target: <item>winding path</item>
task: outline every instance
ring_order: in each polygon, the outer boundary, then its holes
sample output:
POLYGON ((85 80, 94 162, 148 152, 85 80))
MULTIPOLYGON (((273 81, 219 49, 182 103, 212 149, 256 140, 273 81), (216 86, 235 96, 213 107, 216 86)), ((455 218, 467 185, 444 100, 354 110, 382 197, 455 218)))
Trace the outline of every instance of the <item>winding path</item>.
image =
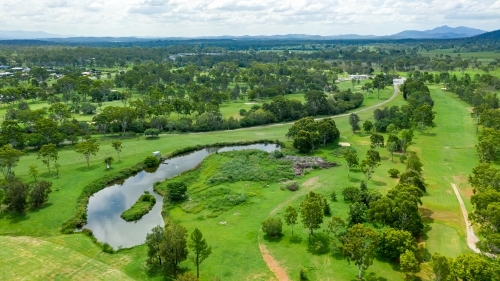
POLYGON ((476 243, 479 242, 479 238, 476 236, 468 218, 468 215, 464 202, 461 197, 459 191, 457 187, 454 183, 450 183, 458 200, 465 221, 466 229, 466 236, 467 244, 471 250, 475 252, 476 253, 481 253, 481 251, 477 248, 476 243))

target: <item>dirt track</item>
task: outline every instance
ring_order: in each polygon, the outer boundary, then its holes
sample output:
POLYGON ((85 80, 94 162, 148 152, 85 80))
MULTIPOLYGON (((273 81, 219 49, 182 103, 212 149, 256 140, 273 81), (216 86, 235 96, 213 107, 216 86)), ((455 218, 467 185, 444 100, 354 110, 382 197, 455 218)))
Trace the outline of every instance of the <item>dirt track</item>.
POLYGON ((279 264, 270 254, 266 247, 263 244, 259 243, 259 248, 262 256, 267 265, 271 271, 275 274, 276 278, 280 281, 288 281, 290 280, 286 272, 279 264))
POLYGON ((450 183, 458 200, 465 221, 467 238, 466 237, 468 247, 476 253, 480 253, 481 251, 477 248, 476 244, 479 240, 477 236, 476 236, 468 218, 468 214, 464 203, 461 197, 457 187, 454 183, 450 183))

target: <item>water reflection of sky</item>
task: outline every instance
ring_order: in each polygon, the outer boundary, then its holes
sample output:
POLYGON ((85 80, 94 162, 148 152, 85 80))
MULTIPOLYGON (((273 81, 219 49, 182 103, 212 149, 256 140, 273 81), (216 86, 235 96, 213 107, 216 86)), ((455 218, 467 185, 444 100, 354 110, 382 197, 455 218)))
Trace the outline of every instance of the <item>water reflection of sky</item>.
POLYGON ((192 153, 167 160, 165 164, 161 164, 156 171, 150 173, 143 171, 134 176, 130 177, 121 184, 117 184, 106 188, 96 193, 90 198, 87 210, 87 225, 84 227, 91 229, 97 239, 102 242, 106 242, 116 249, 120 247, 130 247, 144 243, 146 235, 157 225, 165 225, 161 216, 161 210, 163 202, 163 198, 159 195, 153 192, 153 183, 172 177, 195 167, 207 156, 217 151, 222 152, 226 151, 250 149, 260 149, 269 152, 276 150, 277 146, 273 144, 253 144, 255 145, 238 146, 219 148, 209 148, 200 150, 192 153), (121 218, 121 214, 127 209, 131 207, 145 190, 147 190, 154 195, 157 201, 152 210, 138 221, 134 222, 127 222, 121 218))

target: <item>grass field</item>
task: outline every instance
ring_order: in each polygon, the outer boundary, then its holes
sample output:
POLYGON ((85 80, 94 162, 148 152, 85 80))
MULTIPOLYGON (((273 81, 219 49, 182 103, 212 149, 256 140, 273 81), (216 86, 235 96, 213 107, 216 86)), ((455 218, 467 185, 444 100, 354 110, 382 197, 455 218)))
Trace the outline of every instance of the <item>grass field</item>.
MULTIPOLYGON (((333 189, 339 194, 342 188, 352 185, 358 185, 364 175, 359 172, 351 173, 351 178, 347 178, 347 171, 342 160, 333 156, 331 148, 323 148, 314 153, 333 161, 341 162, 342 166, 325 170, 316 170, 297 180, 302 187, 295 193, 280 190, 277 182, 266 186, 256 182, 243 182, 228 184, 229 188, 240 191, 243 187, 257 192, 249 204, 239 205, 212 218, 184 212, 180 207, 170 210, 170 216, 190 230, 196 227, 200 228, 214 252, 201 266, 202 281, 218 276, 223 280, 268 280, 274 278, 262 259, 258 244, 263 243, 272 255, 286 271, 292 280, 298 280, 299 267, 307 267, 310 280, 355 280, 356 267, 334 255, 320 253, 307 246, 307 233, 299 226, 295 226, 296 238, 291 239, 291 230, 284 225, 284 238, 271 241, 265 239, 260 231, 260 223, 270 215, 282 216, 284 209, 289 205, 298 206, 308 191, 313 190, 326 195, 333 189)), ((163 279, 159 277, 147 276, 143 266, 146 250, 144 246, 135 247, 112 255, 104 253, 85 236, 80 234, 60 235, 57 228, 72 215, 82 187, 106 173, 103 157, 115 154, 109 137, 100 141, 101 149, 88 168, 83 158, 67 146, 60 151, 61 177, 57 180, 54 174, 42 173, 41 177, 54 182, 54 190, 46 207, 20 216, 5 214, 0 215, 0 264, 5 265, 0 272, 0 279, 86 279, 90 276, 108 280, 121 279, 163 279)), ((439 127, 428 129, 422 134, 416 132, 411 150, 417 151, 423 162, 428 193, 423 199, 422 211, 426 216, 427 239, 421 243, 429 253, 439 252, 452 257, 468 251, 465 241, 465 229, 458 203, 449 182, 457 183, 465 200, 471 194, 465 177, 477 163, 474 146, 476 138, 467 105, 436 87, 432 87, 432 96, 435 101, 436 121, 439 127)), ((181 147, 198 144, 265 139, 278 139, 286 142, 285 135, 290 125, 275 125, 232 131, 189 134, 163 135, 157 139, 123 139, 122 161, 114 163, 112 171, 133 165, 158 149, 164 154, 181 147)), ((387 169, 394 167, 403 170, 404 164, 390 161, 389 151, 379 149, 383 160, 381 166, 377 168, 369 187, 378 189, 383 193, 398 183, 387 176, 387 169)), ((358 155, 363 158, 369 146, 369 135, 362 133, 352 134, 347 117, 335 119, 343 140, 358 150, 358 155)), ((366 280, 403 280, 403 274, 398 271, 398 267, 385 261, 376 260, 366 273, 366 280)), ((20 164, 15 169, 16 174, 25 180, 29 180, 27 173, 29 164, 36 163, 44 171, 41 161, 36 159, 36 153, 29 153, 21 159, 20 164)), ((339 202, 330 202, 333 215, 346 217, 348 206, 340 197, 339 202)), ((378 103, 375 92, 367 98, 362 108, 378 103)), ((362 120, 372 119, 372 110, 358 114, 362 120)), ((389 104, 404 105, 403 97, 399 96, 389 104)), ((392 94, 392 90, 386 90, 381 95, 381 100, 386 99, 392 94)), ((181 265, 192 271, 195 267, 187 261, 181 265)), ((345 82, 344 88, 352 86, 349 82, 345 82)))
POLYGON ((460 55, 463 59, 477 58, 479 60, 477 61, 488 62, 492 61, 496 58, 500 58, 500 52, 482 51, 484 52, 457 52, 453 53, 454 49, 439 49, 435 50, 432 50, 428 52, 426 51, 421 51, 418 53, 424 56, 433 57, 436 55, 448 55, 452 57, 456 57, 460 55))

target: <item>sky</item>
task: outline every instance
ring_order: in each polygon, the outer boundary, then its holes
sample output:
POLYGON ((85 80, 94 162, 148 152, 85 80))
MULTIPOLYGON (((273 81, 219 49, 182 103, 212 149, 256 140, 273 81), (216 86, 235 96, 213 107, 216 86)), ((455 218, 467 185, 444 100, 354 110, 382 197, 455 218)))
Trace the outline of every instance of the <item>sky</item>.
POLYGON ((359 34, 364 35, 390 35, 407 29, 424 30, 444 25, 473 27, 489 31, 500 29, 500 1, 486 0, 481 1, 467 0, 412 0, 406 1, 384 0, 286 0, 113 0, 100 1, 90 0, 11 0, 0 2, 0 30, 13 30, 42 31, 55 34, 78 36, 153 36, 162 37, 179 36, 183 37, 235 35, 313 34, 320 35, 359 34))

